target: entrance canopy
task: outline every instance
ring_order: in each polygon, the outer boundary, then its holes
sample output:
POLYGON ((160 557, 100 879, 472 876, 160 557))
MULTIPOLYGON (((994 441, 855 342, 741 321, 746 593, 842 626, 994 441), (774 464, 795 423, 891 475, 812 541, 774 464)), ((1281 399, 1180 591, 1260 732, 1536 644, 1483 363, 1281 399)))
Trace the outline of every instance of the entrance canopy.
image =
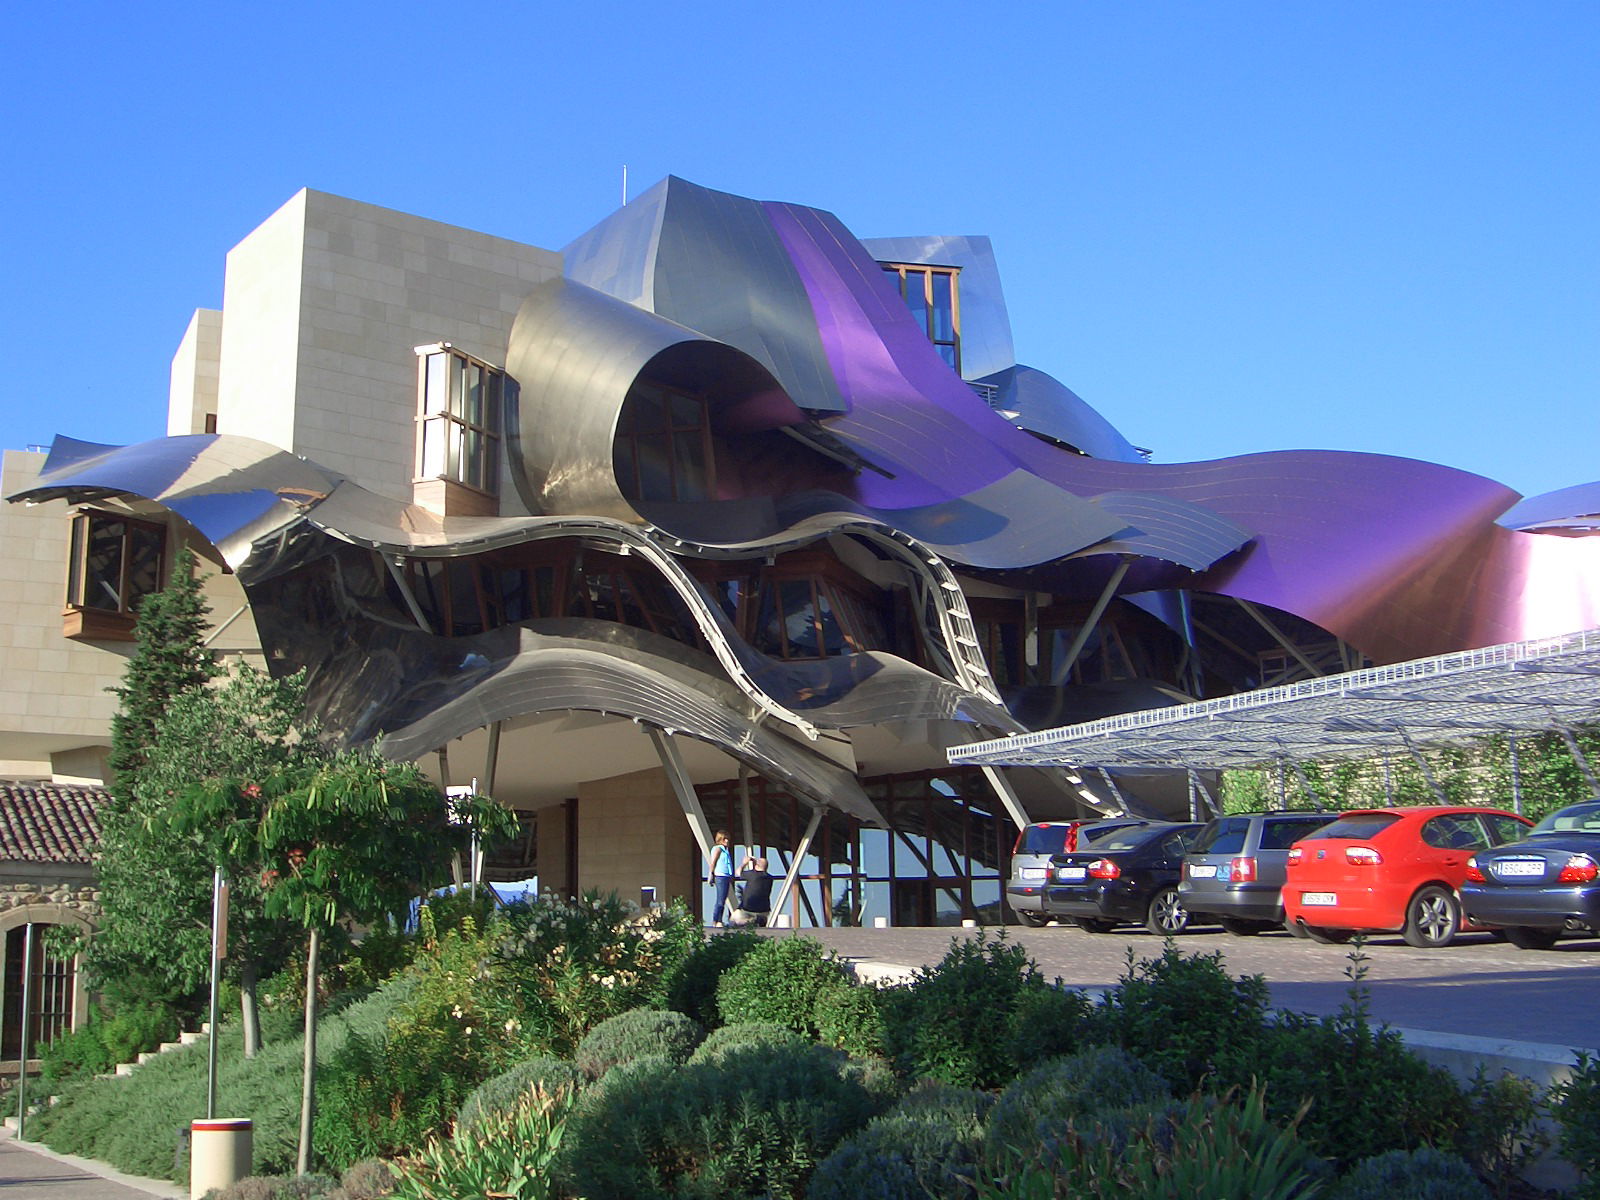
POLYGON ((1273 763, 1373 758, 1397 747, 1465 743, 1491 735, 1552 731, 1600 719, 1600 628, 1583 632, 1444 655, 1351 672, 1169 708, 1128 713, 1071 726, 966 745, 949 750, 950 762, 982 765, 1166 767, 1200 769, 1251 768, 1273 763))

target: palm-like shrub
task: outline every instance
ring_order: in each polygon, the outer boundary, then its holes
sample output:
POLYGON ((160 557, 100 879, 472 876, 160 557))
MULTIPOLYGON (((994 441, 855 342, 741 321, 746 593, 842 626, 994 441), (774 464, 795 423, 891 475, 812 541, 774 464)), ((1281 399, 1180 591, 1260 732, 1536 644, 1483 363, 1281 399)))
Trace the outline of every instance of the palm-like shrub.
POLYGON ((562 1087, 552 1092, 537 1087, 526 1094, 510 1111, 490 1115, 448 1139, 433 1140, 414 1156, 400 1160, 394 1195, 399 1200, 465 1200, 469 1197, 498 1197, 507 1200, 548 1200, 558 1195, 551 1168, 560 1148, 575 1101, 576 1090, 562 1087))

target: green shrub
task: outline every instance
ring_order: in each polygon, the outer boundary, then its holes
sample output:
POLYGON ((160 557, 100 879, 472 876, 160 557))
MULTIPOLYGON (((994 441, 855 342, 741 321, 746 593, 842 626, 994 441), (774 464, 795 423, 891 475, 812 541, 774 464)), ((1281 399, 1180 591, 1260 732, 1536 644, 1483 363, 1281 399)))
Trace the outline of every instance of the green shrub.
POLYGON ((1107 996, 1094 1022, 1104 1041, 1116 1043, 1165 1077, 1176 1091, 1188 1094, 1209 1077, 1213 1091, 1249 1082, 1256 1047, 1265 1029, 1270 992, 1262 975, 1232 977, 1227 973, 1221 953, 1184 955, 1169 938, 1158 958, 1137 960, 1130 948, 1124 975, 1107 996))
POLYGON ((357 1036, 350 1037, 319 1072, 317 1104, 314 1122, 314 1143, 323 1160, 340 1170, 369 1157, 391 1157, 420 1145, 429 1135, 445 1131, 475 1080, 474 1073, 462 1069, 461 1058, 442 1036, 434 1045, 444 1053, 421 1052, 420 1040, 357 1036))
POLYGON ((1425 1147, 1410 1151, 1396 1150, 1362 1160, 1338 1183, 1328 1200, 1393 1200, 1402 1196, 1406 1200, 1489 1200, 1491 1194, 1464 1159, 1431 1148, 1425 1147))
POLYGON ((594 1027, 579 1045, 574 1060, 576 1067, 590 1079, 598 1079, 613 1067, 647 1055, 663 1055, 678 1062, 684 1062, 705 1037, 704 1030, 690 1018, 677 1012, 638 1009, 611 1018, 594 1027))
POLYGON ((809 1038, 817 1039, 816 1008, 820 994, 853 986, 843 966, 818 940, 803 937, 766 939, 721 976, 717 988, 717 1006, 723 1023, 768 1021, 785 1026, 809 1038))
POLYGON ((1594 1200, 1600 1196, 1600 1059, 1582 1052, 1567 1080, 1551 1088, 1552 1113, 1559 1127, 1558 1144, 1562 1154, 1582 1175, 1582 1182, 1573 1194, 1581 1200, 1594 1200))
POLYGON ((1275 1120, 1288 1121, 1307 1104, 1311 1105, 1300 1124, 1301 1134, 1317 1153, 1342 1166, 1389 1151, 1455 1145, 1468 1111, 1460 1089, 1448 1072, 1425 1062, 1405 1046, 1399 1034, 1385 1027, 1374 1028, 1361 1012, 1348 1007, 1331 1016, 1317 1018, 1285 1012, 1276 1024, 1266 1027, 1251 1066, 1265 1088, 1269 1111, 1275 1120))
POLYGON ((1164 1078, 1120 1048, 1102 1045, 1069 1057, 1048 1061, 1013 1082, 999 1097, 989 1118, 986 1139, 991 1160, 1001 1161, 1007 1149, 1046 1143, 1062 1134, 1067 1126, 1104 1112, 1146 1106, 1170 1098, 1171 1090, 1164 1078))
POLYGON ((559 1166, 569 1191, 592 1200, 634 1200, 638 1197, 800 1197, 813 1169, 845 1135, 863 1126, 879 1110, 880 1102, 844 1070, 845 1056, 817 1045, 750 1045, 728 1048, 720 1058, 630 1079, 628 1087, 603 1085, 573 1114, 559 1166))
POLYGON ((571 1063, 549 1056, 542 1056, 521 1063, 479 1085, 468 1097, 457 1114, 454 1129, 459 1134, 470 1129, 488 1117, 506 1114, 519 1105, 527 1094, 538 1087, 550 1093, 562 1087, 577 1088, 583 1076, 571 1063))
POLYGON ((180 1029, 178 1015, 174 1009, 164 1004, 151 1002, 119 1009, 99 1026, 99 1036, 113 1064, 135 1061, 139 1054, 155 1050, 163 1043, 176 1040, 180 1029))
POLYGON ((799 1046, 807 1044, 805 1039, 791 1029, 771 1022, 753 1021, 727 1025, 712 1031, 690 1057, 689 1063, 719 1062, 735 1047, 755 1046, 799 1046))
POLYGON ((731 930, 707 937, 680 959, 666 967, 663 977, 665 1006, 688 1016, 707 1029, 713 1029, 722 1022, 717 1005, 717 988, 722 974, 735 965, 745 956, 767 942, 767 938, 751 930, 731 930))
POLYGON ((300 1176, 288 1175, 248 1176, 223 1189, 213 1189, 206 1193, 205 1200, 323 1200, 336 1185, 333 1179, 323 1175, 313 1174, 300 1176))
MULTIPOLYGON (((160 1055, 126 1077, 88 1080, 66 1086, 59 1103, 29 1118, 29 1133, 57 1151, 99 1159, 131 1174, 187 1182, 187 1159, 174 1166, 173 1148, 178 1130, 188 1127, 206 1093, 207 1048, 204 1043, 160 1055)), ((264 1174, 292 1172, 296 1161, 302 1080, 302 1044, 296 1035, 267 1041, 257 1058, 244 1061, 238 1028, 224 1025, 219 1041, 219 1097, 225 1111, 249 1113, 254 1122, 254 1168, 264 1174)), ((318 1026, 319 1050, 331 1058, 352 1032, 370 1038, 381 1035, 392 1012, 416 984, 402 976, 358 1003, 342 1007, 335 1003, 318 1026)))
POLYGON ((908 1075, 926 1075, 963 1087, 998 1088, 1018 1072, 1018 1016, 1037 1002, 1030 995, 1051 989, 1021 945, 1008 941, 1003 931, 995 938, 982 931, 973 939, 954 938, 941 962, 918 970, 909 984, 883 990, 879 996, 884 1018, 887 1049, 899 1068, 908 1075))
POLYGON ((1072 1054, 1090 1044, 1096 1005, 1083 991, 1057 986, 1027 986, 1017 994, 1011 1018, 1010 1056, 1020 1069, 1047 1059, 1072 1054))
POLYGON ((486 1116, 483 1120, 445 1140, 434 1140, 412 1157, 400 1160, 393 1195, 399 1200, 467 1200, 472 1197, 494 1197, 506 1200, 549 1200, 558 1195, 551 1170, 563 1140, 577 1092, 571 1087, 548 1092, 539 1087, 527 1093, 510 1111, 486 1116))
POLYGON ((680 956, 687 913, 681 905, 645 913, 615 895, 590 892, 575 901, 547 895, 532 903, 507 905, 497 926, 502 931, 492 964, 494 977, 504 981, 504 994, 517 997, 523 1053, 546 1052, 569 1056, 589 1030, 607 1018, 657 1001, 664 989, 663 971, 680 956))
POLYGON ((1327 1170, 1299 1140, 1294 1125, 1278 1129, 1268 1118, 1258 1089, 1238 1101, 1199 1095, 1180 1105, 1163 1107, 1115 1130, 1110 1136, 1098 1118, 1089 1118, 1082 1127, 1069 1125, 1063 1135, 1039 1147, 1010 1147, 1000 1164, 984 1171, 975 1195, 981 1200, 1123 1200, 1133 1197, 1166 1200, 1299 1200, 1319 1194, 1327 1170))
POLYGON ((868 986, 825 987, 817 997, 814 1012, 819 1041, 856 1057, 885 1055, 886 1049, 885 1028, 876 988, 868 986))
POLYGON ((930 1196, 971 1196, 983 1142, 984 1118, 994 1098, 985 1093, 927 1081, 906 1095, 896 1107, 841 1144, 816 1168, 807 1193, 810 1200, 925 1200, 930 1196))
POLYGON ((107 1048, 101 1034, 103 1022, 93 1013, 88 1022, 78 1029, 57 1037, 39 1051, 41 1080, 46 1091, 58 1090, 65 1082, 110 1072, 118 1063, 107 1048))
POLYGON ((372 1159, 356 1163, 342 1173, 339 1186, 328 1193, 327 1200, 379 1200, 392 1194, 398 1178, 385 1160, 372 1159))
POLYGON ((1465 1125, 1457 1138, 1460 1153, 1500 1200, 1512 1195, 1525 1171, 1549 1148, 1552 1140, 1546 1131, 1544 1095, 1531 1080, 1505 1071, 1492 1078, 1481 1065, 1464 1093, 1468 1108, 1465 1125))

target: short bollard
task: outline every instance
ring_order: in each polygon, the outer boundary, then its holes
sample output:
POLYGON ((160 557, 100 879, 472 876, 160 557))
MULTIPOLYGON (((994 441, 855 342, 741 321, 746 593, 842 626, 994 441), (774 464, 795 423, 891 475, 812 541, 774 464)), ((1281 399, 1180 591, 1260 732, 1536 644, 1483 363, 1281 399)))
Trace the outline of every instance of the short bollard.
POLYGON ((209 1190, 227 1188, 251 1174, 253 1149, 252 1120, 245 1118, 218 1118, 214 1119, 196 1119, 191 1122, 190 1189, 191 1200, 200 1200, 209 1190))

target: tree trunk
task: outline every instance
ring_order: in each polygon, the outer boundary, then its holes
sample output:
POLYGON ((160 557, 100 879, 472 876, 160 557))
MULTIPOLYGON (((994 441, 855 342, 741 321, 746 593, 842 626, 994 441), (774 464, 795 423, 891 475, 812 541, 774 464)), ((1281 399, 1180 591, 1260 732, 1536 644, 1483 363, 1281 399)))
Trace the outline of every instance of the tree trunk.
POLYGON ((316 1042, 317 989, 320 942, 320 930, 312 928, 309 933, 307 961, 302 1109, 297 1161, 297 1174, 308 1174, 311 1166, 312 1132, 314 1104, 316 1042))
POLYGON ((241 1019, 244 1053, 246 1059, 254 1058, 260 1051, 260 1019, 257 964, 252 960, 246 960, 241 965, 240 987, 241 1019))

